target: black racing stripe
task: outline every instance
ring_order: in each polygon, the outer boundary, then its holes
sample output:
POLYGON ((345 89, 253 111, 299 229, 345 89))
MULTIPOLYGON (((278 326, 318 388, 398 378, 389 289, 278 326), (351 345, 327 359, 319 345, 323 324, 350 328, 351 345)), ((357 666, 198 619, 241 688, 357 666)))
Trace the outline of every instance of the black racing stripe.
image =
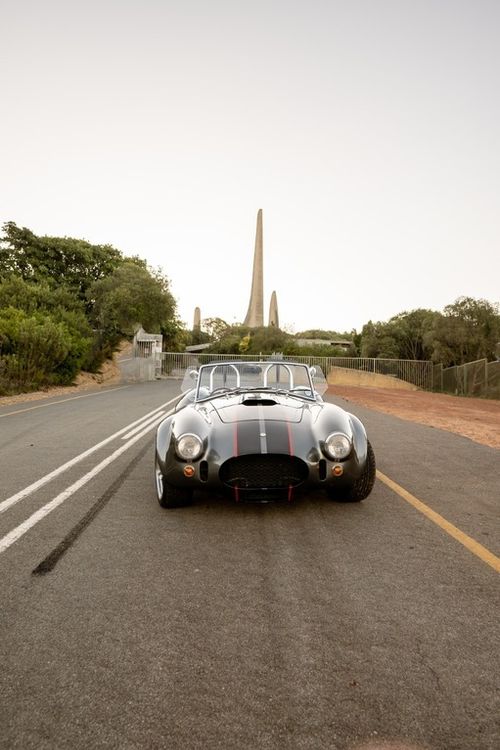
POLYGON ((267 437, 267 447, 268 453, 289 454, 289 439, 288 426, 287 422, 271 420, 266 420, 265 425, 265 429, 267 437))
POLYGON ((237 430, 238 452, 239 455, 261 453, 260 430, 260 425, 258 420, 251 420, 237 423, 237 430))

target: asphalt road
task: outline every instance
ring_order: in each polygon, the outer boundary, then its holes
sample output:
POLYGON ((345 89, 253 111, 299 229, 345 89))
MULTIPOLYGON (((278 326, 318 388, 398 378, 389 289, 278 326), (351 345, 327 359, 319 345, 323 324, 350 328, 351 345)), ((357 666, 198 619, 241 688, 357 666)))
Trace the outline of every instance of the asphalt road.
POLYGON ((358 505, 335 504, 319 494, 282 504, 236 504, 224 498, 199 496, 193 507, 169 511, 159 508, 153 485, 153 422, 180 390, 177 381, 162 381, 0 408, 0 747, 10 749, 150 748, 183 749, 240 748, 334 750, 391 747, 433 750, 497 750, 500 746, 500 659, 498 558, 500 554, 500 452, 454 435, 348 404, 368 428, 381 475, 370 498, 358 505))

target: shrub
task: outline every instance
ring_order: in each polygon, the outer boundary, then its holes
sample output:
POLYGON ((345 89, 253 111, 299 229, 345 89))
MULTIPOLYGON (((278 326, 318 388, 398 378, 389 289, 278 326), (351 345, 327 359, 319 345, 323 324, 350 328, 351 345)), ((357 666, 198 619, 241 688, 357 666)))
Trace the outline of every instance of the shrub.
POLYGON ((0 312, 0 394, 31 390, 54 384, 70 384, 79 368, 79 364, 86 351, 86 340, 69 331, 68 326, 63 322, 57 322, 50 314, 38 312, 29 315, 23 311, 9 306, 0 312))

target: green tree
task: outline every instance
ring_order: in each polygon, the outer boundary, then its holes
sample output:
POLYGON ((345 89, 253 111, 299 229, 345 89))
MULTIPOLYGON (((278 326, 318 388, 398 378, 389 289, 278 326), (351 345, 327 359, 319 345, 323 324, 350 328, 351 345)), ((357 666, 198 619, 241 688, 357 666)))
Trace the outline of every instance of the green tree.
POLYGON ((389 322, 385 323, 381 322, 374 323, 370 321, 362 328, 361 341, 361 357, 392 359, 400 359, 400 351, 399 340, 393 323, 389 322))
POLYGON ((73 346, 72 336, 64 323, 55 321, 50 315, 38 311, 30 315, 16 308, 8 307, 0 311, 0 392, 5 393, 29 390, 58 383, 69 384, 77 371, 69 365, 68 358, 73 346))
POLYGON ((499 305, 490 303, 483 299, 476 299, 469 297, 460 297, 453 303, 444 308, 443 315, 436 319, 433 329, 433 361, 441 362, 446 366, 458 365, 481 359, 495 360, 496 356, 496 348, 500 338, 500 312, 499 305))
POLYGON ((187 340, 187 345, 195 345, 200 344, 209 343, 210 337, 207 333, 199 328, 195 328, 188 333, 187 340))
POLYGON ((26 281, 39 282, 50 280, 55 284, 68 286, 81 300, 86 300, 88 290, 94 282, 111 274, 123 261, 122 253, 109 245, 93 245, 84 240, 44 236, 39 237, 27 228, 20 228, 13 222, 8 222, 3 225, 4 234, 0 239, 0 282, 14 275, 26 281))
POLYGON ((92 301, 92 312, 91 319, 96 327, 102 331, 110 342, 115 342, 125 336, 132 336, 138 325, 142 325, 148 332, 165 332, 173 333, 172 326, 177 330, 176 303, 170 291, 168 279, 159 272, 152 272, 143 264, 130 259, 122 263, 112 274, 95 282, 89 290, 89 295, 92 301))
MULTIPOLYGON (((67 287, 56 287, 46 282, 36 283, 24 281, 22 278, 13 276, 0 284, 0 309, 9 307, 22 311, 28 317, 32 317, 39 313, 56 324, 62 322, 69 337, 67 354, 64 363, 58 364, 58 373, 64 380, 71 381, 79 369, 88 365, 94 334, 86 317, 83 304, 67 287)), ((41 346, 45 346, 42 340, 41 346)))
POLYGON ((397 345, 398 358, 410 360, 430 360, 433 352, 433 330, 436 320, 440 317, 440 313, 425 309, 416 309, 409 312, 403 312, 391 318, 388 324, 388 335, 393 338, 397 345))
POLYGON ((440 314, 426 309, 418 309, 408 312, 404 312, 392 317, 389 321, 374 323, 370 321, 363 327, 361 335, 361 356, 366 357, 395 359, 424 360, 431 359, 433 351, 433 332, 435 323, 440 314))
POLYGON ((207 334, 208 334, 210 340, 214 340, 220 339, 227 335, 231 329, 231 328, 227 322, 220 318, 217 317, 213 318, 207 318, 202 320, 201 325, 201 330, 207 334))
MULTIPOLYGON (((4 350, 2 354, 2 372, 6 375, 8 358, 10 373, 15 360, 18 373, 24 373, 19 382, 19 389, 28 387, 26 375, 34 371, 29 362, 34 361, 31 353, 23 344, 24 339, 37 340, 42 363, 44 347, 54 368, 53 375, 57 382, 70 382, 77 370, 83 367, 95 371, 106 357, 111 355, 122 336, 131 336, 139 322, 148 330, 163 333, 165 345, 171 350, 182 350, 188 341, 188 335, 177 318, 175 301, 170 291, 168 280, 161 271, 149 268, 146 261, 136 256, 127 259, 111 245, 93 245, 83 240, 35 235, 30 229, 18 227, 13 221, 3 225, 3 234, 0 238, 0 309, 10 307, 18 311, 17 319, 11 310, 9 321, 4 317, 4 329, 9 324, 12 336, 4 336, 4 350), (63 336, 66 354, 60 361, 50 353, 63 336), (36 336, 44 326, 47 335, 51 330, 55 341, 36 336), (20 334, 14 336, 16 319, 20 334)), ((42 366, 37 364, 33 382, 49 382, 50 378, 42 366)))
POLYGON ((333 331, 318 329, 310 329, 303 331, 296 334, 296 338, 311 339, 322 339, 329 340, 339 338, 341 337, 339 333, 333 331))

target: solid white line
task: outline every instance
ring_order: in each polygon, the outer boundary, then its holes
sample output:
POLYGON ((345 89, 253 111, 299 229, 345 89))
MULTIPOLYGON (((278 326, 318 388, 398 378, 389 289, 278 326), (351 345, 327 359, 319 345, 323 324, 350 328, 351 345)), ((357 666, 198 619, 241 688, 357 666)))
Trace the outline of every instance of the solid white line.
POLYGON ((150 419, 146 421, 143 421, 140 425, 136 427, 121 438, 123 441, 127 440, 139 431, 141 428, 146 426, 150 422, 154 421, 156 417, 161 415, 165 415, 165 411, 162 411, 150 419))
POLYGON ((34 513, 25 521, 19 525, 1 539, 0 540, 0 554, 7 549, 52 511, 97 475, 140 439, 144 436, 158 423, 163 419, 163 415, 141 432, 133 437, 130 441, 119 448, 90 471, 34 513))
MULTIPOLYGON (((114 391, 124 389, 130 387, 125 385, 93 393, 61 399, 52 402, 28 407, 3 414, 0 414, 0 418, 6 417, 34 410, 53 406, 70 401, 102 395, 114 391)), ((48 394, 46 398, 52 398, 48 394)))
POLYGON ((98 450, 116 438, 137 425, 142 423, 151 416, 156 414, 178 400, 181 396, 176 397, 163 404, 156 409, 148 413, 139 419, 131 423, 97 444, 67 462, 14 495, 6 499, 0 503, 0 514, 4 512, 18 502, 31 494, 68 469, 98 450))

